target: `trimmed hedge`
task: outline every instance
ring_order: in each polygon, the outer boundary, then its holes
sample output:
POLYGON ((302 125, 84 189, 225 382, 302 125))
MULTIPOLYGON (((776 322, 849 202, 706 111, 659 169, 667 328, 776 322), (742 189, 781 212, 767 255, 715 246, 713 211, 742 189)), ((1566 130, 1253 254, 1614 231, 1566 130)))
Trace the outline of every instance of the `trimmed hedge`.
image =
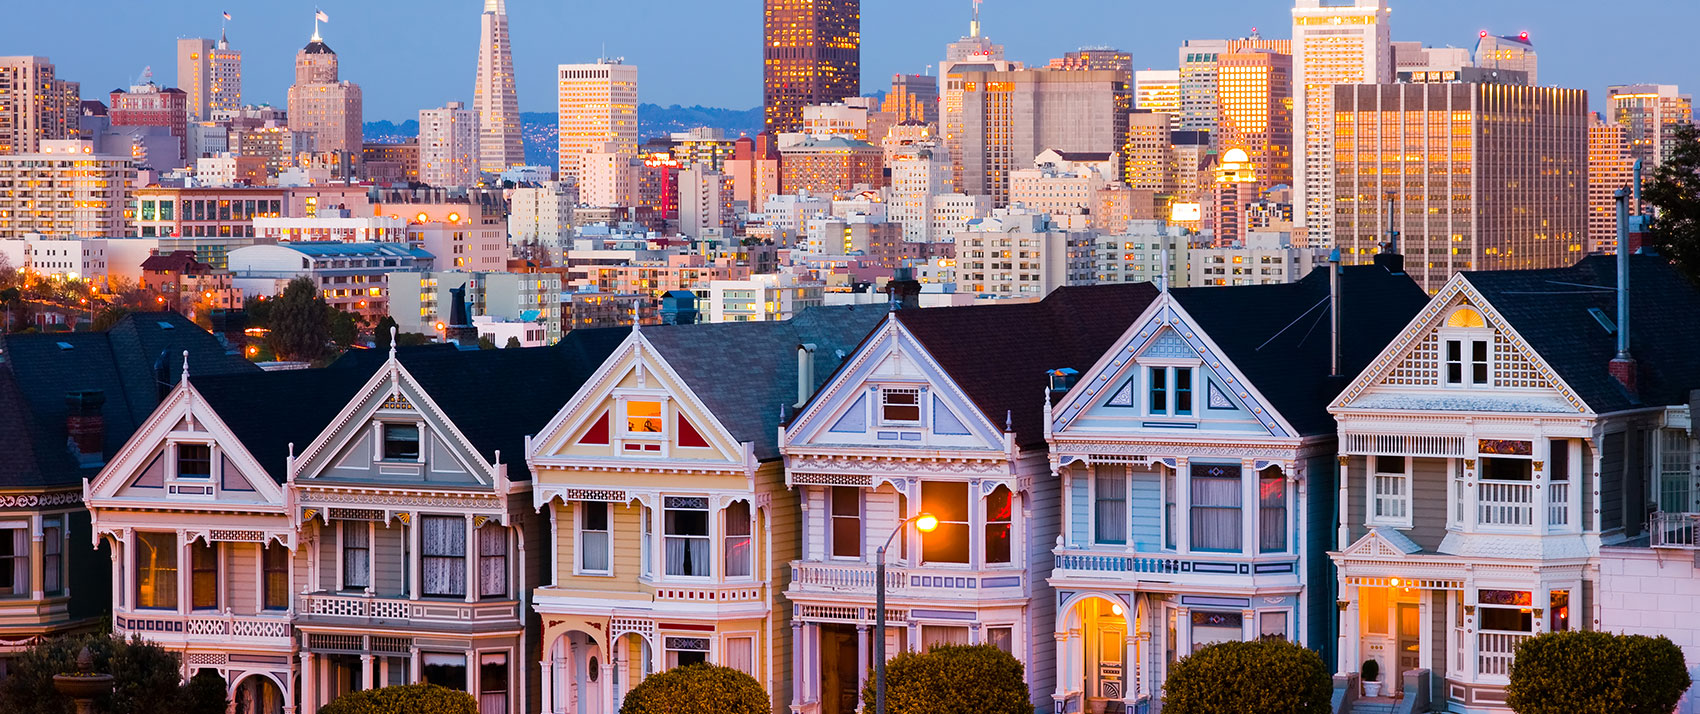
POLYGON ((353 692, 341 696, 319 710, 319 714, 478 714, 478 702, 468 693, 428 683, 417 683, 353 692))
POLYGON ((1177 662, 1164 685, 1164 714, 1329 714, 1331 710, 1332 681, 1318 653, 1285 640, 1272 638, 1248 642, 1227 642, 1205 646, 1177 662))
POLYGON ((773 708, 770 698, 756 679, 736 669, 704 663, 699 663, 654 674, 646 678, 628 693, 619 714, 696 714, 706 712, 721 714, 769 714, 773 708))
MULTIPOLYGON (((1021 661, 992 645, 940 645, 925 653, 904 652, 889 660, 886 670, 886 702, 888 714, 958 714, 962 712, 975 712, 979 714, 1030 714, 1034 712, 1021 661)), ((875 712, 875 678, 869 674, 863 693, 864 714, 875 712)))
POLYGON ((1669 714, 1692 683, 1680 648, 1664 636, 1623 635, 1600 632, 1570 631, 1545 633, 1521 642, 1516 651, 1508 689, 1508 705, 1518 714, 1569 714, 1575 712, 1612 712, 1618 714, 1669 714))

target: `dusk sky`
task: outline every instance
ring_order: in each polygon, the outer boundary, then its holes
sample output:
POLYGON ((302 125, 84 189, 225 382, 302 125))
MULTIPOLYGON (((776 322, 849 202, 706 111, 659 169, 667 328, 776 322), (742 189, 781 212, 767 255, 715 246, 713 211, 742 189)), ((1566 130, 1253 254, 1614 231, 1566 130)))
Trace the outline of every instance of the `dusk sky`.
MULTIPOLYGON (((555 64, 592 61, 605 51, 639 66, 642 102, 745 108, 760 105, 761 0, 508 0, 520 102, 524 111, 553 111, 555 64)), ((176 37, 218 37, 221 12, 229 11, 231 45, 244 53, 244 102, 284 105, 294 54, 311 36, 314 3, 297 0, 98 0, 83 2, 8 0, 9 31, 0 55, 48 55, 64 78, 82 82, 83 98, 105 100, 105 91, 131 84, 149 64, 159 85, 175 84, 174 44, 176 37)), ((1700 3, 1659 0, 1617 0, 1605 4, 1575 0, 1395 0, 1393 16, 1394 39, 1473 48, 1479 29, 1505 34, 1530 31, 1540 56, 1540 82, 1587 89, 1596 109, 1609 83, 1678 83, 1690 92, 1700 85, 1691 36, 1700 22, 1700 3)), ((363 85, 366 119, 404 120, 451 100, 471 101, 481 0, 321 0, 318 4, 330 17, 321 34, 341 58, 343 78, 363 85)), ((1241 37, 1257 26, 1268 39, 1291 36, 1288 0, 986 0, 982 14, 987 36, 1007 46, 1009 58, 1036 64, 1082 46, 1111 46, 1131 52, 1137 68, 1174 68, 1178 44, 1186 38, 1241 37)), ((942 57, 944 45, 967 32, 970 0, 863 0, 863 91, 885 89, 893 72, 925 72, 942 57)))

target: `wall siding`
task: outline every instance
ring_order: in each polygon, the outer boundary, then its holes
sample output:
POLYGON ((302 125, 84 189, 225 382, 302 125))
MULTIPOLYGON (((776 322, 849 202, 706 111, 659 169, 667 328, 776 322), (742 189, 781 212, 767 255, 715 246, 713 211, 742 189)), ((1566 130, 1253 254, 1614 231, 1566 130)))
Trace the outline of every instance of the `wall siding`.
POLYGON ((1161 475, 1154 471, 1135 468, 1130 470, 1129 498, 1131 511, 1131 523, 1133 543, 1139 552, 1154 552, 1162 549, 1161 523, 1163 507, 1161 491, 1161 475))
POLYGON ((258 562, 258 545, 253 543, 226 543, 226 568, 225 579, 228 589, 226 603, 235 615, 256 615, 258 608, 257 604, 258 562))
POLYGON ((1447 512, 1450 504, 1447 498, 1448 460, 1442 459, 1412 459, 1412 527, 1405 534, 1427 551, 1436 551, 1446 534, 1447 512))
MULTIPOLYGON (((1016 472, 1033 475, 1031 492, 1026 494, 1024 547, 1027 565, 1024 575, 1029 594, 1026 622, 1029 658, 1026 662, 1030 692, 1036 709, 1049 710, 1056 679, 1055 614, 1055 594, 1048 581, 1054 566, 1052 550, 1061 532, 1062 491, 1060 478, 1050 471, 1043 451, 1025 454, 1018 460, 1016 472)), ((1076 501, 1083 504, 1085 499, 1083 495, 1076 501)))
POLYGON ((384 596, 404 595, 409 585, 404 577, 404 537, 406 530, 399 521, 393 521, 386 526, 380 523, 374 530, 371 556, 372 582, 375 593, 384 596))
POLYGON ((1627 434, 1623 432, 1609 433, 1604 436, 1601 465, 1601 494, 1600 498, 1601 526, 1603 532, 1623 528, 1623 512, 1624 496, 1622 488, 1626 466, 1627 455, 1626 442, 1627 434))
POLYGON ((1070 527, 1069 540, 1071 545, 1082 545, 1090 543, 1091 507, 1089 488, 1091 473, 1089 469, 1076 469, 1072 471, 1069 500, 1070 518, 1070 527))

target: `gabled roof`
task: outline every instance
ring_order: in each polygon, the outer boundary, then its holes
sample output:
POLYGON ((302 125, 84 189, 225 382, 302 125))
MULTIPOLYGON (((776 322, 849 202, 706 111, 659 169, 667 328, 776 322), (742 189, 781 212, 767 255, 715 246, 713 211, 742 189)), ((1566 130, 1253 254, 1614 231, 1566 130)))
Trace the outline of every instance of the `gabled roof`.
POLYGON ((1083 371, 1093 366, 1159 294, 1149 282, 1093 286, 1060 288, 1037 303, 995 304, 899 311, 897 317, 992 423, 1001 428, 1008 418, 1020 447, 1044 443, 1042 394, 1050 382, 1046 371, 1065 367, 1083 371))
POLYGON ((1355 374, 1365 368, 1428 302, 1428 296, 1405 273, 1394 274, 1380 265, 1345 267, 1341 273, 1343 377, 1331 379, 1330 292, 1328 267, 1324 264, 1294 284, 1185 288, 1172 291, 1174 298, 1233 364, 1301 435, 1332 433, 1336 427, 1326 408, 1355 374))
POLYGON ((796 354, 800 344, 815 344, 813 390, 818 390, 864 338, 878 326, 887 313, 875 306, 812 307, 785 321, 719 323, 641 328, 643 335, 738 442, 751 442, 757 460, 779 459, 777 437, 783 413, 797 402, 798 367, 796 354))
POLYGON ((191 387, 209 405, 266 472, 280 484, 287 480, 287 460, 291 443, 297 453, 305 449, 334 418, 372 374, 379 363, 343 365, 340 359, 337 365, 323 369, 282 371, 253 374, 203 377, 191 370, 191 387))
POLYGON ((186 272, 210 270, 213 266, 196 261, 194 251, 174 251, 168 254, 159 254, 151 255, 142 262, 141 269, 145 270, 179 272, 186 272))
POLYGON ((1631 356, 1637 361, 1637 394, 1632 396, 1607 372, 1616 351, 1616 333, 1609 331, 1590 310, 1597 310, 1616 328, 1616 257, 1594 255, 1566 268, 1513 271, 1469 272, 1461 275, 1597 414, 1647 405, 1668 405, 1688 402, 1690 390, 1700 389, 1700 329, 1695 321, 1700 312, 1700 289, 1661 257, 1637 255, 1630 258, 1631 356))

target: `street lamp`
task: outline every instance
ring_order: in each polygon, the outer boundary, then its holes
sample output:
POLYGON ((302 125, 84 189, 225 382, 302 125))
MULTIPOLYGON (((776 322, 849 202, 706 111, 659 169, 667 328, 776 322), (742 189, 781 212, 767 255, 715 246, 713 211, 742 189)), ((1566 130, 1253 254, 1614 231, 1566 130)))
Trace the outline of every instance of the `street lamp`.
POLYGON ((886 552, 891 542, 909 523, 913 522, 918 530, 924 533, 930 533, 938 527, 938 519, 932 514, 923 512, 900 522, 877 551, 876 582, 875 678, 876 700, 875 714, 885 714, 885 679, 886 659, 885 655, 886 617, 885 597, 886 591, 886 552))

